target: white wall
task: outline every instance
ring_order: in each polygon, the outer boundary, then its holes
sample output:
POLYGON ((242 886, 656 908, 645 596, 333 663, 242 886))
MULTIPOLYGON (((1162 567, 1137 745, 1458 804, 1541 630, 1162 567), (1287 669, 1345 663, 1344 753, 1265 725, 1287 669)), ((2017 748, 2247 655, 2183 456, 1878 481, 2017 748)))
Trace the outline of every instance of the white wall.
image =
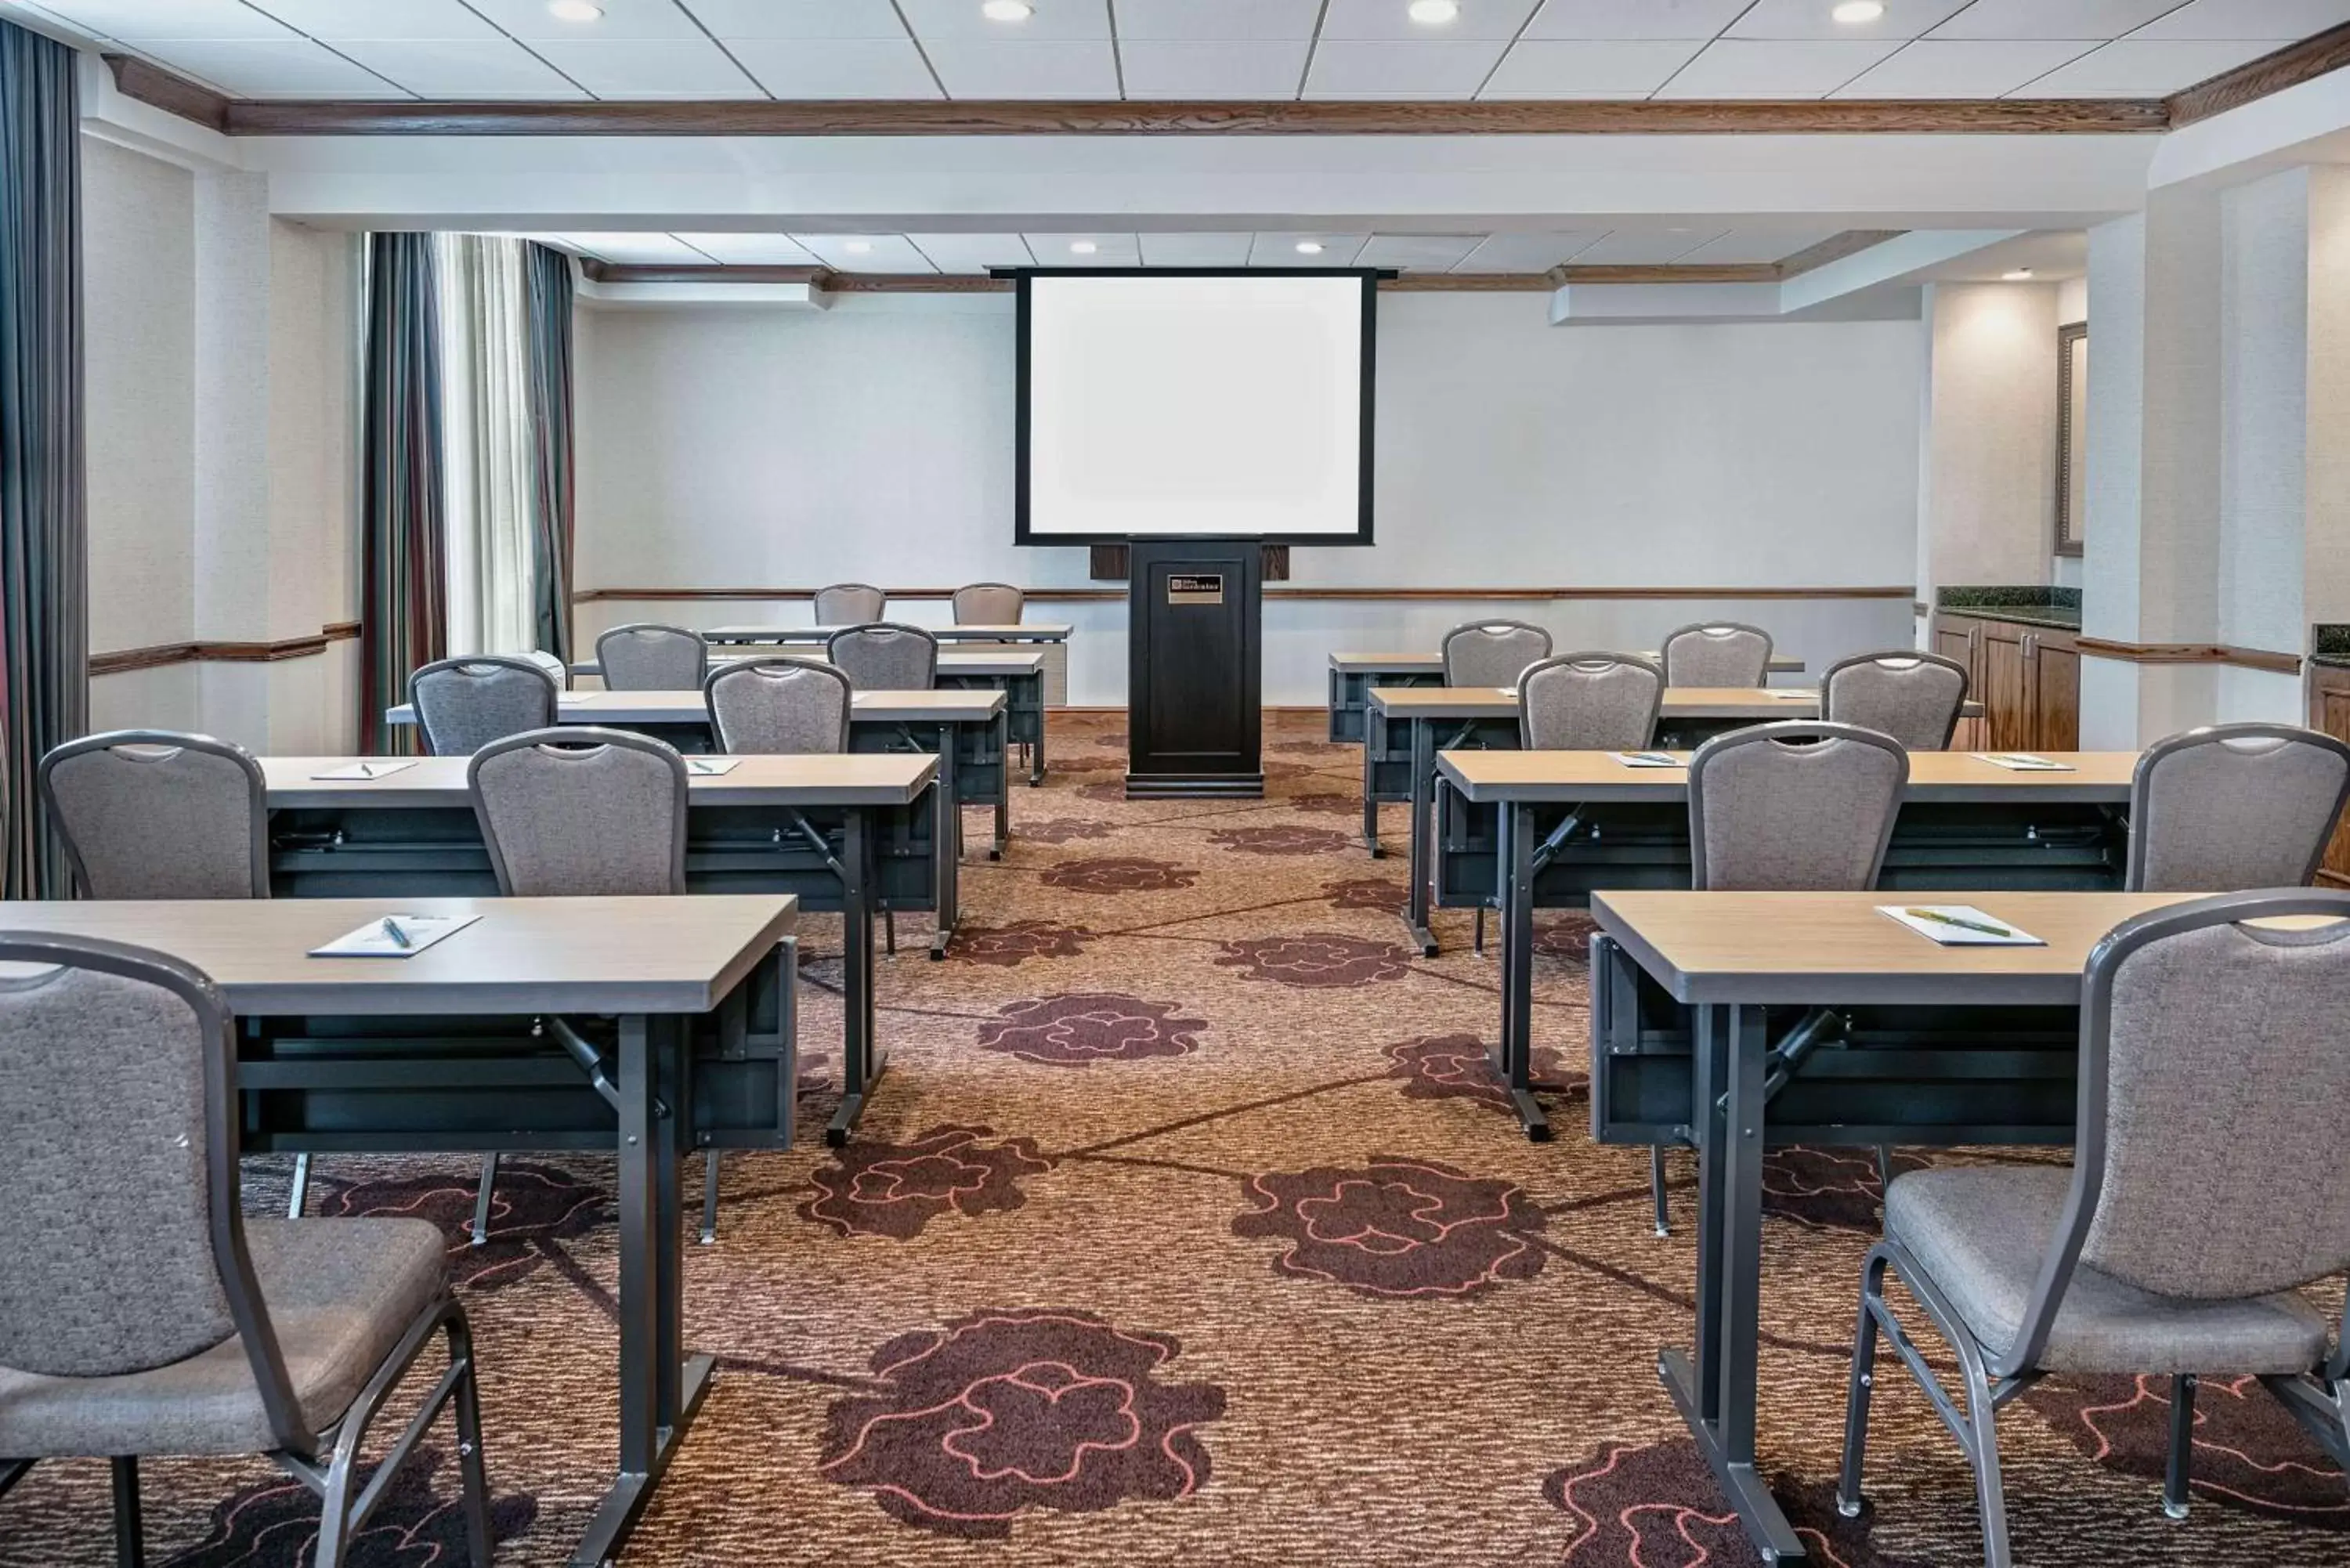
POLYGON ((1922 591, 1951 585, 2034 585, 2050 581, 2057 455, 2059 294, 2054 284, 1934 284, 1924 292, 1929 359, 1919 483, 1918 582, 1922 591))
MULTIPOLYGON (((1552 328, 1544 295, 1389 295, 1380 304, 1377 546, 1295 551, 1295 585, 1368 587, 1906 586, 1914 572, 1920 347, 1912 323, 1552 328)), ((749 306, 582 311, 578 348, 580 490, 577 560, 581 587, 804 587, 845 577, 931 587, 989 576, 1049 587, 1084 584, 1084 551, 1012 545, 1014 322, 1001 296, 845 300, 827 313, 749 306)), ((1642 647, 1687 619, 1733 614, 1762 622, 1815 668, 1842 653, 1910 640, 1904 599, 1761 602, 1681 599, 1516 604, 1278 601, 1267 608, 1267 701, 1319 703, 1333 648, 1430 649, 1443 628, 1479 614, 1544 619, 1567 642, 1642 647)), ((1124 702, 1124 607, 1115 604, 1038 607, 1032 618, 1076 620, 1071 700, 1082 705, 1124 702)), ((648 616, 690 622, 806 617, 804 606, 603 603, 584 607, 583 630, 648 616)), ((906 607, 910 618, 944 618, 943 605, 906 607)))

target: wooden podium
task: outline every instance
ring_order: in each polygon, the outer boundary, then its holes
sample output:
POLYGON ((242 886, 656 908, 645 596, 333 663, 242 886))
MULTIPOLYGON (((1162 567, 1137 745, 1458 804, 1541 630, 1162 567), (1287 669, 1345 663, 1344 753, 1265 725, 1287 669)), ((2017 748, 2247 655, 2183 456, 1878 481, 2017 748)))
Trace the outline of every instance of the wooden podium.
POLYGON ((1263 543, 1255 539, 1135 539, 1129 550, 1129 756, 1125 792, 1128 798, 1262 797, 1261 652, 1263 543))

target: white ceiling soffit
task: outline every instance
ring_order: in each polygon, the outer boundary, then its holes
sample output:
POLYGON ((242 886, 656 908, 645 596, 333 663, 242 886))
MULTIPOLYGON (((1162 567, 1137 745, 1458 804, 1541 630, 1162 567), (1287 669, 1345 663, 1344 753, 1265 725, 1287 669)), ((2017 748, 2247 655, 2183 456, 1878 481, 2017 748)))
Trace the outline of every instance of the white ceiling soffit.
POLYGON ((2085 252, 2085 237, 2078 234, 2024 234, 2011 230, 1949 230, 1909 233, 1782 282, 1721 285, 1565 285, 1553 293, 1550 316, 1555 327, 1650 324, 1668 321, 1737 322, 1915 319, 1919 286, 1931 282, 1989 279, 2037 261, 2035 278, 2049 282, 2077 274, 2085 252))
POLYGON ((1457 20, 1440 27, 1412 24, 1403 0, 1042 0, 1024 23, 989 22, 975 0, 605 0, 587 24, 558 20, 540 0, 15 0, 20 7, 113 47, 126 47, 236 97, 571 99, 1537 99, 2157 97, 2178 90, 2350 19, 2350 0, 1889 0, 1879 20, 1836 24, 1825 0, 1461 0, 1457 20))

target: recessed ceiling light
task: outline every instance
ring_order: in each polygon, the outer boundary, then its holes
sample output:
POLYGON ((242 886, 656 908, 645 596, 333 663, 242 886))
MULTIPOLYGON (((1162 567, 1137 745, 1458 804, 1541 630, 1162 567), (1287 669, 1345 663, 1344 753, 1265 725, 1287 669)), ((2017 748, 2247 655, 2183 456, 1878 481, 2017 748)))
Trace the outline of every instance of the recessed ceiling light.
POLYGON ((1295 247, 1297 253, 1310 255, 1323 254, 1325 247, 1321 242, 1307 240, 1298 242, 1295 247))
POLYGON ((1418 25, 1432 26, 1449 25, 1458 18, 1460 7, 1456 0, 1411 0, 1407 12, 1410 20, 1418 25))
POLYGON ((601 6, 589 0, 550 0, 546 9, 555 17, 565 22, 583 24, 599 20, 604 14, 601 6))
POLYGON ((1072 254, 1088 255, 1096 254, 1098 248, 1097 243, 1087 240, 1080 240, 1070 243, 1069 248, 1072 254))
POLYGON ((2008 271, 2002 275, 2004 281, 2030 281, 2035 275, 2031 268, 2018 268, 2008 271))
POLYGON ((985 0, 981 8, 983 16, 987 19, 1000 23, 1020 23, 1030 18, 1034 11, 1034 6, 1025 0, 985 0))
POLYGON ((1866 24, 1881 19, 1885 12, 1885 6, 1881 0, 1845 0, 1835 5, 1832 13, 1833 19, 1839 24, 1851 26, 1866 24))
POLYGON ((844 243, 844 250, 850 254, 862 254, 870 253, 873 247, 869 241, 860 240, 850 240, 844 243))

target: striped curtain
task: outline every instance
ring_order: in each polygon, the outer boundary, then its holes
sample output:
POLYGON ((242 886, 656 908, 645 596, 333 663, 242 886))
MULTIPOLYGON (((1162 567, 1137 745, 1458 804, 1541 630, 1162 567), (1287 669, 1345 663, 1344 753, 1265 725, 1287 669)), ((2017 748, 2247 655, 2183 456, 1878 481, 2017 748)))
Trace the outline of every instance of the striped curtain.
POLYGON ((535 499, 536 443, 531 421, 529 348, 521 242, 513 237, 445 233, 434 235, 441 336, 443 510, 447 552, 446 649, 451 658, 484 653, 519 655, 538 648, 536 597, 537 532, 535 499))
POLYGON ((391 727, 382 721, 385 709, 404 701, 407 680, 413 669, 442 657, 445 645, 445 530, 441 468, 443 449, 439 331, 432 235, 398 232, 369 235, 363 445, 364 619, 361 644, 362 749, 373 754, 413 749, 412 727, 391 727))
POLYGON ((88 640, 78 112, 75 52, 0 19, 0 821, 5 821, 5 896, 16 899, 64 894, 66 873, 33 785, 38 760, 51 747, 85 732, 88 714, 88 640))
POLYGON ((569 600, 574 520, 574 468, 572 368, 574 282, 569 256, 533 242, 524 246, 525 328, 528 339, 530 422, 535 440, 534 493, 536 535, 534 591, 537 647, 568 661, 571 658, 569 600))

